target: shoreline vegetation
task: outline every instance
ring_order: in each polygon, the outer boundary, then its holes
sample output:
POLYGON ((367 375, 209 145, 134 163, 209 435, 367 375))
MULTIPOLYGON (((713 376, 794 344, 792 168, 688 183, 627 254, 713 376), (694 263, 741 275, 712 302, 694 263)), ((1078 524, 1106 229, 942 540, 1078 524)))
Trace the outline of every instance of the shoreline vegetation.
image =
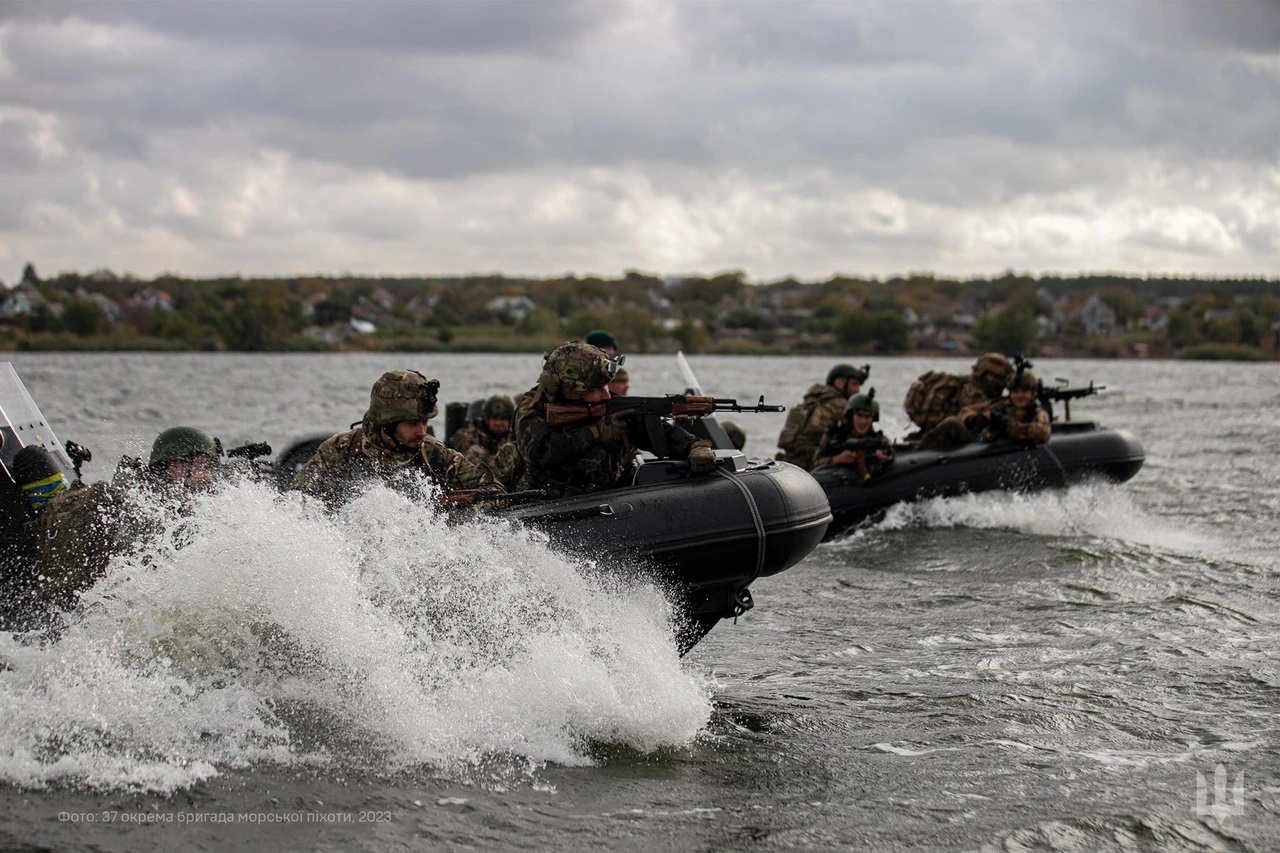
POLYGON ((921 274, 879 280, 837 276, 822 282, 781 281, 751 284, 740 270, 709 276, 664 277, 632 271, 617 279, 565 277, 534 279, 490 275, 455 277, 371 277, 185 278, 168 274, 145 280, 101 270, 42 279, 30 263, 17 284, 0 289, 0 351, 255 352, 545 352, 596 327, 612 330, 627 352, 785 355, 802 354, 967 356, 989 350, 1058 357, 1226 359, 1252 361, 1280 360, 1280 278, 1216 279, 1095 275, 1035 277, 1008 272, 998 277, 960 280, 921 274))

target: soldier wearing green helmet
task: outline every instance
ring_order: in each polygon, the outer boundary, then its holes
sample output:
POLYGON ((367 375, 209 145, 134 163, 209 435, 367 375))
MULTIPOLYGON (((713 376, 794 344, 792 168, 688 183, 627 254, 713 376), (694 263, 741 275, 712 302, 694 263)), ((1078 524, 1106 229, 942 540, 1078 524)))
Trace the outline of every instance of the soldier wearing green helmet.
MULTIPOLYGON (((627 485, 631 478, 637 449, 655 450, 640 418, 604 414, 602 403, 611 398, 608 386, 620 363, 601 350, 580 340, 562 345, 544 357, 544 365, 536 384, 518 405, 515 426, 516 442, 523 471, 519 487, 543 489, 556 498, 627 485), (583 418, 570 424, 552 427, 547 420, 547 403, 581 407, 583 418)), ((709 443, 663 420, 661 428, 672 457, 687 459, 691 475, 709 474, 715 467, 715 456, 709 443)))
POLYGON ((449 447, 463 454, 466 459, 474 465, 483 467, 494 473, 496 461, 502 449, 512 441, 511 428, 515 413, 515 403, 509 396, 498 394, 490 397, 482 403, 479 417, 454 433, 449 439, 449 447))
POLYGON ((394 370, 383 374, 372 386, 369 406, 359 426, 336 435, 325 441, 292 481, 292 488, 314 495, 335 507, 346 501, 363 482, 373 480, 393 481, 413 471, 424 476, 445 492, 476 489, 494 489, 499 487, 490 472, 467 461, 460 453, 445 446, 428 433, 427 421, 438 413, 436 394, 440 384, 413 370, 394 370))
POLYGON ((846 403, 841 420, 828 433, 823 447, 819 452, 815 465, 856 466, 863 480, 868 480, 883 472, 894 460, 893 445, 882 432, 875 428, 880 412, 873 388, 866 393, 860 393, 853 396, 846 403))
POLYGON ((153 477, 181 484, 190 489, 203 489, 212 484, 221 453, 216 441, 204 431, 188 426, 177 426, 161 432, 154 441, 148 461, 147 468, 153 477))
POLYGON ((136 459, 125 458, 110 481, 74 488, 52 498, 39 518, 42 577, 36 594, 46 606, 71 607, 81 591, 89 588, 104 574, 112 556, 126 552, 159 531, 154 519, 139 511, 139 500, 149 505, 159 501, 181 507, 193 493, 209 488, 219 475, 221 451, 217 441, 206 432, 188 425, 166 429, 156 437, 145 465, 136 459))
POLYGON ((816 458, 825 441, 827 432, 841 420, 847 399, 859 392, 869 376, 870 365, 857 366, 847 363, 839 363, 829 370, 825 383, 816 383, 808 389, 802 402, 790 410, 778 440, 781 451, 776 457, 809 470, 814 467, 816 458))

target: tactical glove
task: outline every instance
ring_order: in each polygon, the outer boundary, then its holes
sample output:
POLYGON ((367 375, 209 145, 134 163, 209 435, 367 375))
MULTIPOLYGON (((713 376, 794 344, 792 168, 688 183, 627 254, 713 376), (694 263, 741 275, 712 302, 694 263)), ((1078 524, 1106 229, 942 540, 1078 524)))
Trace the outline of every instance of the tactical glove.
POLYGON ((709 442, 704 440, 695 443, 687 456, 687 464, 692 475, 705 475, 710 473, 716 468, 716 458, 709 442))
POLYGON ((625 419, 616 415, 608 415, 601 418, 592 428, 596 433, 600 445, 611 448, 621 446, 627 439, 627 423, 625 419))

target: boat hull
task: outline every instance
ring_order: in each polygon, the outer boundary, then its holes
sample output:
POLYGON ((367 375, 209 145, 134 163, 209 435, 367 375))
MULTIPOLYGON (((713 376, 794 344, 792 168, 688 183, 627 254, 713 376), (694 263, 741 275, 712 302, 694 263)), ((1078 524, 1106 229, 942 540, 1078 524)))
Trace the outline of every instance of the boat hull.
POLYGON ((640 466, 633 486, 513 507, 500 513, 525 525, 548 531, 553 547, 604 565, 637 566, 666 587, 692 627, 680 636, 686 650, 721 618, 736 616, 753 606, 749 585, 759 577, 777 574, 799 563, 822 541, 832 517, 824 491, 808 473, 793 465, 772 460, 749 460, 737 451, 717 451, 717 470, 709 477, 689 477, 684 463, 652 460, 640 466))
POLYGON ((826 535, 832 537, 900 502, 1000 490, 1028 492, 1067 486, 1094 478, 1123 483, 1137 474, 1146 459, 1143 446, 1129 431, 1104 429, 1093 422, 1081 421, 1056 424, 1050 441, 1042 445, 1018 445, 1013 443, 971 444, 951 451, 899 451, 890 470, 869 481, 861 481, 853 469, 845 467, 823 467, 811 472, 827 494, 834 517, 826 535))
MULTIPOLYGON (((678 636, 683 653, 721 619, 738 615, 754 606, 749 587, 757 578, 779 573, 802 561, 824 538, 833 517, 823 488, 803 468, 770 459, 749 459, 736 450, 716 450, 717 468, 710 476, 690 477, 685 462, 651 459, 638 466, 632 485, 565 498, 533 501, 495 509, 492 514, 547 532, 551 547, 617 574, 631 574, 660 584, 667 591, 685 623, 678 636)), ((324 438, 313 436, 297 441, 278 456, 275 469, 284 488, 324 438)))

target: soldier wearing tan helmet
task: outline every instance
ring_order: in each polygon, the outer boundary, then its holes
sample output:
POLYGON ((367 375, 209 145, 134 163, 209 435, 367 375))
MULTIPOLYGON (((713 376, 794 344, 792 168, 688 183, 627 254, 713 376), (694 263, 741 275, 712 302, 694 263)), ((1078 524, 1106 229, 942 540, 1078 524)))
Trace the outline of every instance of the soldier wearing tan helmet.
POLYGON ((781 450, 777 458, 807 469, 814 468, 816 458, 825 441, 827 431, 839 422, 848 399, 859 392, 869 376, 870 365, 857 366, 841 362, 828 371, 825 383, 816 383, 809 388, 802 402, 791 409, 778 439, 781 450))
MULTIPOLYGON (((516 443, 523 469, 519 487, 545 489, 553 496, 567 496, 627 485, 633 472, 636 449, 655 450, 641 419, 605 414, 601 405, 611 397, 608 386, 619 365, 602 350, 581 341, 575 341, 562 345, 545 357, 538 383, 518 405, 515 425, 516 443), (547 420, 548 402, 582 408, 582 418, 570 424, 552 427, 547 420)), ((715 469, 715 456, 709 443, 664 420, 661 428, 673 458, 685 458, 693 475, 707 474, 715 469)))
POLYGON ((513 440, 511 428, 515 412, 515 404, 510 396, 498 394, 487 398, 481 406, 478 418, 455 432, 450 438, 449 447, 463 454, 466 459, 474 465, 493 470, 495 461, 502 449, 513 440))
POLYGON ((982 355, 974 363, 968 376, 937 371, 931 371, 920 376, 908 391, 904 407, 908 415, 921 429, 907 437, 907 441, 918 441, 920 449, 945 449, 976 441, 975 429, 982 430, 982 418, 1001 398, 1005 388, 1015 372, 1014 364, 1001 353, 990 352, 982 355))
POLYGON ((1037 398, 1040 389, 1037 377, 1029 370, 1017 371, 1010 381, 1008 396, 982 417, 986 427, 978 440, 988 443, 1007 439, 1022 444, 1042 444, 1050 439, 1051 431, 1050 417, 1037 398))
POLYGON ((627 396, 629 392, 629 375, 625 368, 619 367, 608 385, 611 396, 627 396))
POLYGON ((335 506, 345 501, 360 482, 375 479, 387 481, 409 472, 418 472, 436 483, 442 491, 497 488, 498 484, 489 472, 470 463, 457 451, 447 448, 427 432, 427 421, 438 414, 436 395, 439 383, 414 370, 393 370, 382 375, 372 387, 369 406, 360 425, 326 440, 293 480, 292 488, 312 494, 335 506))

